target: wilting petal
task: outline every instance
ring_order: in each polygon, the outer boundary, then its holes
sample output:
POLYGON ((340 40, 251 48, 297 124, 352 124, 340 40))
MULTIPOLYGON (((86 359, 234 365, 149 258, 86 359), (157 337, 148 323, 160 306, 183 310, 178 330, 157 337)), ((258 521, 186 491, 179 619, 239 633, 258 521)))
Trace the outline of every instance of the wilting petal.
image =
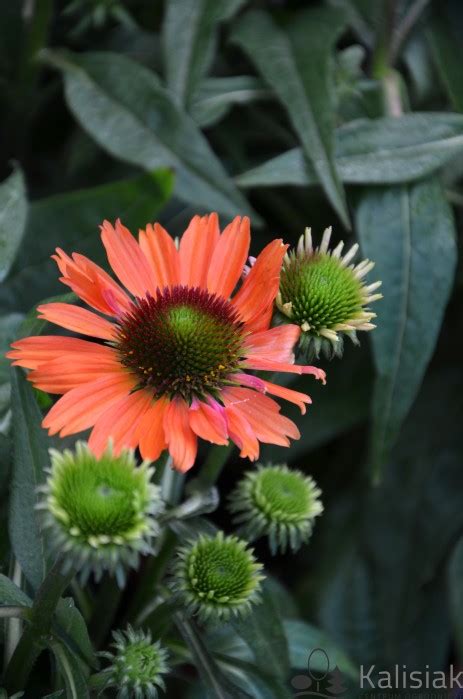
POLYGON ((312 402, 310 396, 298 391, 263 380, 264 387, 266 392, 284 399, 297 405, 303 415, 306 411, 306 404, 311 404, 312 402))
POLYGON ((217 214, 213 213, 209 215, 201 217, 195 216, 191 221, 187 229, 184 233, 181 239, 179 252, 180 258, 180 283, 194 287, 198 286, 202 288, 206 288, 207 275, 214 249, 219 240, 219 227, 217 214))
POLYGON ((155 280, 147 260, 139 245, 128 229, 118 219, 114 227, 106 220, 101 227, 101 238, 106 250, 110 265, 121 282, 134 296, 143 297, 149 292, 154 295, 156 288, 155 280))
POLYGON ((167 407, 165 412, 163 421, 166 440, 170 454, 173 460, 173 464, 174 468, 182 472, 189 470, 195 462, 197 450, 197 438, 189 424, 189 408, 183 399, 178 398, 171 401, 167 407))
POLYGON ((58 247, 52 257, 56 262, 62 274, 60 281, 68 286, 84 301, 97 310, 111 316, 118 316, 130 307, 130 300, 127 295, 115 281, 100 267, 84 256, 76 253, 71 258, 58 247), (108 298, 112 299, 112 303, 108 303, 108 298))
POLYGON ((246 359, 245 366, 250 369, 266 371, 291 373, 300 374, 311 374, 324 383, 326 383, 326 373, 321 369, 317 367, 291 364, 269 360, 258 357, 252 357, 246 359))
POLYGON ((236 217, 224 230, 209 261, 209 270, 207 278, 207 286, 209 291, 228 298, 238 282, 242 274, 245 263, 247 259, 250 245, 250 222, 248 217, 236 217))
POLYGON ((225 407, 229 433, 230 437, 240 449, 240 456, 244 458, 248 458, 254 462, 259 456, 260 447, 256 436, 248 421, 242 412, 233 403, 225 407))
POLYGON ((193 431, 200 437, 212 443, 223 445, 228 444, 228 431, 224 408, 215 401, 211 401, 210 405, 198 400, 194 400, 189 411, 189 424, 193 431))
POLYGON ((174 241, 164 228, 158 222, 153 225, 148 224, 145 231, 139 230, 139 245, 145 256, 151 266, 155 285, 161 290, 166 287, 175 285, 180 283, 179 258, 179 254, 174 241))
POLYGON ((40 315, 38 317, 59 326, 75 332, 107 340, 113 339, 114 333, 114 326, 108 320, 104 319, 90 311, 71 304, 61 303, 49 303, 38 306, 37 310, 40 315))

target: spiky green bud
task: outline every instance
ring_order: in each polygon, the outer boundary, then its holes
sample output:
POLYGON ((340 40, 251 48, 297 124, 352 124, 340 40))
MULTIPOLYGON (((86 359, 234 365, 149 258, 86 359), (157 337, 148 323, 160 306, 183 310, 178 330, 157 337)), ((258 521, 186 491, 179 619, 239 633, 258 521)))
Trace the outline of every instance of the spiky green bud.
POLYGON ((259 465, 257 469, 246 473, 229 497, 229 509, 233 514, 233 522, 238 527, 238 534, 250 542, 267 535, 272 554, 286 551, 289 546, 294 552, 310 539, 315 518, 323 512, 323 506, 320 500, 321 491, 312 478, 297 470, 291 470, 285 465, 259 465))
POLYGON ((263 566, 255 560, 252 549, 248 548, 246 543, 234 536, 226 536, 219 531, 215 537, 203 535, 179 549, 175 566, 173 588, 186 609, 192 614, 197 614, 200 621, 209 621, 226 620, 233 616, 242 616, 250 610, 252 604, 260 601, 261 581, 265 578, 261 573, 263 566))
POLYGON ((97 458, 84 442, 77 442, 75 452, 50 450, 51 464, 45 486, 40 488, 41 498, 38 507, 42 511, 44 529, 48 532, 52 549, 63 556, 65 570, 76 569, 84 580, 93 572, 98 580, 104 571, 115 574, 121 587, 124 582, 126 568, 138 566, 139 555, 152 552, 152 541, 159 531, 156 517, 162 512, 164 507, 159 488, 150 482, 153 470, 146 461, 138 467, 133 451, 126 450, 116 457, 109 447, 101 457, 97 458))
POLYGON ((324 233, 320 246, 314 249, 310 229, 306 229, 305 235, 301 236, 297 249, 285 256, 281 275, 280 288, 276 301, 277 309, 292 323, 298 324, 302 330, 299 349, 309 360, 320 355, 321 351, 330 358, 334 355, 342 356, 344 334, 358 345, 357 332, 361 330, 369 331, 375 327, 370 321, 377 315, 369 310, 368 304, 382 298, 381 294, 375 292, 382 283, 378 282, 365 286, 363 278, 374 266, 373 262, 365 260, 356 265, 350 263, 358 251, 357 243, 342 257, 341 252, 345 243, 341 242, 333 251, 329 249, 332 228, 327 228, 324 233))
POLYGON ((165 690, 165 683, 163 677, 169 672, 168 662, 168 654, 159 641, 153 643, 150 632, 136 631, 129 625, 127 630, 113 632, 114 641, 112 645, 114 652, 103 652, 99 654, 108 660, 110 665, 96 676, 105 690, 112 687, 118 688, 117 699, 157 699, 159 689, 165 690))

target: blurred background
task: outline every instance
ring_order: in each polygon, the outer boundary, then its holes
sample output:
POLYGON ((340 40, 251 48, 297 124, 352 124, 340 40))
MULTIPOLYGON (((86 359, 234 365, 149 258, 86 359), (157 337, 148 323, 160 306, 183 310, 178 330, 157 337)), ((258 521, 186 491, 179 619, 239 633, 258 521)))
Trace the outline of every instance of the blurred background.
MULTIPOLYGON (((458 254, 463 205, 463 3, 456 0, 164 0, 0 0, 0 340, 4 351, 26 316, 42 300, 64 292, 50 256, 57 245, 104 263, 97 225, 104 219, 120 218, 133 231, 156 219, 177 236, 194 213, 218 210, 223 225, 238 213, 251 215, 254 252, 276 236, 294 244, 307 225, 319 237, 325 227, 333 224, 335 240, 359 241, 363 255, 377 261, 373 279, 382 279, 384 299, 376 305, 378 328, 357 347, 347 343, 343 359, 321 362, 328 375, 327 387, 303 384, 314 400, 305 418, 293 413, 303 435, 289 450, 265 448, 262 461, 287 462, 313 475, 323 490, 325 512, 316 525, 312 542, 295 556, 270 557, 264 544, 256 550, 279 585, 281 603, 292 629, 291 652, 303 666, 310 647, 322 645, 347 673, 372 662, 385 669, 397 663, 413 668, 444 669, 461 662, 463 651, 463 365, 461 359, 463 316, 462 272, 458 254)), ((10 455, 8 432, 11 420, 7 362, 0 359, 1 550, 2 572, 7 570, 6 502, 10 455)), ((218 485, 225 496, 247 465, 234 454, 218 485)), ((226 530, 229 525, 224 509, 215 518, 226 530)))

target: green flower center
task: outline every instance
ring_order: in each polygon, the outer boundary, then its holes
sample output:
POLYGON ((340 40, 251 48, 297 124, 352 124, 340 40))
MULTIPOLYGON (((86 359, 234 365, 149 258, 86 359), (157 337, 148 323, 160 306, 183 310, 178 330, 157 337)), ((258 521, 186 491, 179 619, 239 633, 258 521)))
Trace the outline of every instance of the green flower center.
POLYGON ((156 397, 166 394, 170 397, 180 395, 189 402, 194 396, 203 397, 208 394, 213 394, 225 384, 229 375, 238 369, 242 342, 241 325, 233 308, 228 301, 201 289, 177 286, 170 289, 158 290, 155 298, 150 295, 133 303, 132 310, 121 319, 116 344, 122 363, 138 378, 138 388, 151 388, 156 397))
POLYGON ((130 538, 131 533, 135 532, 139 526, 149 497, 145 474, 130 465, 125 456, 97 459, 88 453, 72 461, 66 460, 53 478, 51 494, 52 506, 61 522, 71 534, 87 541, 101 536, 130 538))
POLYGON ((268 467, 260 472, 254 481, 252 494, 256 507, 265 514, 273 521, 287 522, 305 519, 310 509, 310 493, 306 484, 297 472, 283 471, 279 468, 272 468, 268 467))
POLYGON ((118 660, 119 671, 127 685, 127 680, 131 683, 139 682, 143 685, 154 681, 158 678, 161 667, 159 655, 157 648, 143 640, 132 644, 126 647, 123 657, 118 660))
POLYGON ((306 258, 292 258, 289 264, 284 267, 281 277, 280 290, 283 303, 292 302, 292 319, 300 325, 306 322, 310 325, 310 331, 316 333, 325 328, 330 328, 354 318, 362 309, 361 284, 350 269, 342 266, 338 259, 325 254, 316 253, 306 258))
POLYGON ((237 603, 248 597, 250 592, 255 586, 253 565, 249 552, 234 539, 216 539, 199 541, 193 548, 187 561, 187 565, 190 584, 197 595, 202 599, 224 603, 237 603))

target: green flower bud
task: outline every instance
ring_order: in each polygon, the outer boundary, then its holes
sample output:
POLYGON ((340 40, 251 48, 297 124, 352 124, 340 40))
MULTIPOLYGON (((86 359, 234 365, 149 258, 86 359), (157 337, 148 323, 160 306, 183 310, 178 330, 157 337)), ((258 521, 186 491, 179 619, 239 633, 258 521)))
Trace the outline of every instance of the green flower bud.
POLYGON ((238 534, 249 541, 253 541, 263 536, 267 536, 272 554, 287 551, 288 544, 293 552, 310 539, 315 518, 323 512, 323 506, 320 500, 321 491, 312 478, 297 470, 291 470, 285 465, 259 465, 257 469, 247 473, 230 496, 229 509, 233 516, 233 523, 239 527, 238 534))
POLYGON ((164 509, 159 488, 150 482, 153 470, 146 461, 137 466, 133 451, 122 451, 119 456, 113 455, 110 446, 99 459, 92 453, 84 442, 78 442, 74 453, 69 450, 62 452, 50 449, 51 463, 46 484, 40 488, 41 500, 38 506, 42 513, 43 527, 48 533, 53 552, 62 554, 64 572, 75 568, 84 581, 93 572, 98 580, 105 570, 116 576, 120 586, 124 584, 126 568, 138 566, 140 554, 152 553, 152 541, 159 531, 156 518, 164 509))
POLYGON ((167 674, 169 670, 167 662, 168 656, 167 652, 161 645, 159 641, 153 643, 150 632, 136 631, 129 626, 127 630, 113 632, 114 643, 112 645, 114 652, 103 652, 98 654, 110 661, 110 665, 97 675, 104 689, 113 687, 118 689, 117 699, 156 699, 158 695, 158 689, 166 690, 163 675, 167 674))
POLYGON ((383 297, 378 293, 373 293, 382 285, 379 281, 368 285, 364 284, 363 278, 374 266, 374 262, 365 260, 356 265, 350 263, 358 251, 357 243, 343 256, 341 254, 344 243, 340 242, 335 249, 329 250, 331 227, 324 232, 321 244, 318 248, 313 248, 311 232, 308 228, 300 239, 296 250, 285 256, 282 269, 279 292, 276 299, 276 304, 283 317, 300 326, 302 330, 299 349, 309 360, 320 355, 320 351, 330 358, 335 355, 342 356, 344 334, 358 345, 357 332, 361 330, 370 331, 376 326, 370 322, 377 315, 369 310, 367 305, 383 297))
POLYGON ((250 610, 251 605, 260 601, 261 581, 266 577, 261 574, 263 566, 255 560, 252 549, 247 548, 247 544, 234 536, 226 536, 220 531, 215 537, 201 536, 180 549, 175 566, 173 587, 186 608, 191 614, 197 614, 200 621, 209 621, 226 620, 233 616, 243 616, 250 610))

